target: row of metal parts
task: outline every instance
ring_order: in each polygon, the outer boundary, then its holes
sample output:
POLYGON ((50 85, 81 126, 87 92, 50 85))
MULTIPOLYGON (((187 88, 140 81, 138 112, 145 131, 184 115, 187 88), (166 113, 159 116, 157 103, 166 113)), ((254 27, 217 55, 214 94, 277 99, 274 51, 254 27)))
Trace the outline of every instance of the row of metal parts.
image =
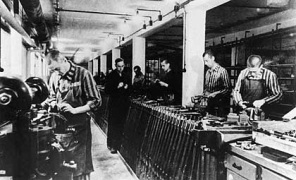
POLYGON ((130 107, 124 132, 124 140, 120 152, 125 159, 140 179, 208 179, 219 179, 218 161, 215 154, 215 150, 201 144, 200 139, 195 130, 198 125, 196 121, 188 120, 178 113, 173 113, 169 108, 153 106, 134 101, 130 107))

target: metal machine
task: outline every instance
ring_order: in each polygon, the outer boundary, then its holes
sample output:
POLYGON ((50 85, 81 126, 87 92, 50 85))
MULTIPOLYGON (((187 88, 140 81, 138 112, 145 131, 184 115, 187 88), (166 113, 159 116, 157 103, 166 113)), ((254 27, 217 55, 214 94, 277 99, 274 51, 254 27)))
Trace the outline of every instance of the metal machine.
POLYGON ((73 133, 76 129, 68 128, 66 119, 58 113, 53 112, 49 112, 43 108, 40 104, 48 98, 49 94, 49 90, 46 84, 41 78, 31 77, 24 82, 18 78, 6 76, 0 76, 0 177, 12 177, 12 179, 19 179, 23 180, 30 179, 71 179, 71 170, 75 169, 76 165, 71 156, 72 152, 68 148, 73 140, 73 133))

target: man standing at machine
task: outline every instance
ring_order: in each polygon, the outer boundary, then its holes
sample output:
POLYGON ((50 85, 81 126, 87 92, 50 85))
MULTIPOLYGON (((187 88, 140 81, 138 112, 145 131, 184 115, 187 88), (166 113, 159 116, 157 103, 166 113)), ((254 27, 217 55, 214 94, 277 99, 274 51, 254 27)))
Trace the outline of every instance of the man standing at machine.
POLYGON ((229 77, 227 72, 225 68, 221 67, 215 60, 215 56, 214 51, 210 50, 206 50, 203 54, 203 58, 205 65, 209 68, 206 73, 205 80, 204 97, 205 95, 208 99, 209 97, 208 101, 207 112, 208 112, 213 115, 224 116, 228 113, 229 108, 226 107, 229 106, 230 102, 230 97, 231 87, 229 77))
MULTIPOLYGON (((278 101, 282 96, 282 92, 279 85, 276 74, 269 70, 263 67, 262 63, 263 65, 262 58, 258 55, 251 55, 247 60, 247 68, 241 71, 238 78, 234 91, 233 96, 235 101, 242 109, 246 109, 248 107, 262 108, 264 111, 268 111, 268 105, 278 101)), ((269 112, 264 112, 267 113, 269 112)))
POLYGON ((178 81, 177 77, 175 73, 171 68, 171 64, 170 61, 166 60, 162 60, 161 63, 161 68, 164 70, 165 74, 162 78, 158 79, 157 78, 155 82, 162 88, 160 90, 166 103, 169 104, 173 103, 174 104, 179 104, 181 100, 180 101, 181 96, 178 90, 178 81))
POLYGON ((101 99, 100 94, 95 85, 96 85, 91 73, 87 70, 68 61, 58 50, 50 50, 47 56, 48 66, 51 71, 55 71, 55 75, 60 76, 52 83, 56 87, 51 89, 55 96, 60 113, 66 117, 69 127, 75 128, 74 136, 75 140, 73 140, 69 146, 73 149, 73 157, 76 164, 77 162, 77 168, 74 173, 74 180, 78 180, 90 179, 90 174, 93 170, 93 167, 91 153, 91 140, 90 117, 88 112, 95 109, 100 105, 101 99))
POLYGON ((129 99, 131 84, 131 78, 124 69, 125 65, 123 58, 116 58, 115 63, 116 69, 111 72, 107 77, 105 88, 106 93, 109 94, 110 99, 109 100, 109 109, 108 124, 107 141, 107 145, 111 152, 112 153, 116 153, 120 149, 121 143, 124 127, 125 122, 129 106, 129 99))

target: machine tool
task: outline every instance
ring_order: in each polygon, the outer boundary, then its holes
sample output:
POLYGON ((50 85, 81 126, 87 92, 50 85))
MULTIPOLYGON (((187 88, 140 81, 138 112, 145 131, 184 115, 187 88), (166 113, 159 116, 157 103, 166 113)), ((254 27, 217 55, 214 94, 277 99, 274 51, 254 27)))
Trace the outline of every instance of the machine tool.
POLYGON ((76 168, 76 164, 73 160, 71 151, 68 147, 71 142, 75 140, 73 135, 74 129, 68 127, 66 118, 56 112, 49 112, 40 105, 49 97, 49 89, 46 84, 41 78, 35 77, 29 78, 24 82, 18 78, 10 76, 0 76, 0 177, 9 177, 13 179, 19 179, 23 180, 30 179, 71 179, 72 170, 76 168))

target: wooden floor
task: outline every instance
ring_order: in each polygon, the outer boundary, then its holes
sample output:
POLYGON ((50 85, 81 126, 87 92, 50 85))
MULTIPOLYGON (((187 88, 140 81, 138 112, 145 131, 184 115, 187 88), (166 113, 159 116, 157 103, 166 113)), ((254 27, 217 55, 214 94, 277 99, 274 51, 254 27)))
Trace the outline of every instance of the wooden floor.
POLYGON ((98 125, 94 122, 91 123, 92 137, 92 150, 93 162, 95 171, 91 174, 91 180, 135 180, 138 178, 132 174, 128 169, 121 157, 120 154, 111 154, 109 150, 107 148, 106 141, 106 137, 101 130, 98 125))

